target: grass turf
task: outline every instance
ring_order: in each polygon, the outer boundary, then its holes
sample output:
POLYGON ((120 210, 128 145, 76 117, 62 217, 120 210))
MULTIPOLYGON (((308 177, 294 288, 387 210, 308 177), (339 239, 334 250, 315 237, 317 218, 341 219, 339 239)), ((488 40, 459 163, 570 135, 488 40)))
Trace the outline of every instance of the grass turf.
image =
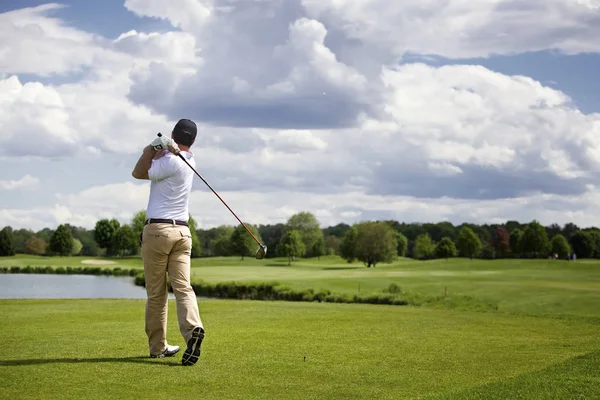
POLYGON ((1 300, 0 309, 3 320, 0 336, 3 348, 0 358, 0 383, 3 398, 19 399, 42 398, 48 399, 161 398, 185 397, 219 399, 336 399, 355 398, 374 399, 515 399, 570 398, 567 393, 584 394, 586 398, 600 398, 600 320, 592 317, 536 317, 372 305, 238 301, 200 301, 201 315, 207 331, 201 361, 193 367, 181 367, 180 361, 184 346, 178 331, 174 301, 170 301, 168 341, 182 347, 182 351, 171 359, 148 359, 144 330, 144 302, 136 300, 1 300))
MULTIPOLYGON (((580 260, 573 262, 558 260, 470 260, 462 258, 422 262, 403 258, 391 264, 382 264, 370 269, 357 262, 349 264, 338 257, 323 257, 319 260, 313 259, 308 260, 300 259, 287 266, 287 259, 272 259, 258 260, 246 257, 242 262, 239 257, 193 258, 192 263, 192 279, 213 282, 234 281, 245 282, 277 281, 296 289, 325 289, 340 293, 377 293, 396 282, 403 290, 428 295, 442 295, 447 291, 450 296, 473 296, 485 302, 497 304, 500 312, 537 315, 559 315, 600 316, 600 260, 580 260)), ((43 257, 18 255, 0 260, 0 267, 35 265, 72 266, 81 266, 86 257, 43 257)), ((117 264, 99 266, 110 268, 143 268, 139 257, 121 259, 109 258, 117 264)))

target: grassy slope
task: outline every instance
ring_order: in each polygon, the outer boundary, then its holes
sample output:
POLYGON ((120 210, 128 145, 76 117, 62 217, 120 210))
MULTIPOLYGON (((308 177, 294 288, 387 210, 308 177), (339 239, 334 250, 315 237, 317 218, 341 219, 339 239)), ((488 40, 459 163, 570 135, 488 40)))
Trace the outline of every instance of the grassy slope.
MULTIPOLYGON (((43 398, 47 399, 152 398, 268 399, 275 398, 298 399, 323 398, 406 399, 545 398, 549 392, 556 398, 570 390, 596 398, 600 397, 599 321, 594 318, 548 318, 420 309, 409 307, 241 301, 202 301, 199 308, 208 333, 200 364, 190 368, 180 367, 181 352, 174 359, 148 360, 143 323, 144 302, 116 300, 2 300, 0 304, 0 313, 3 317, 0 340, 4 344, 0 361, 0 385, 5 399, 43 398)), ((175 303, 170 301, 168 341, 183 346, 176 324, 175 303)))

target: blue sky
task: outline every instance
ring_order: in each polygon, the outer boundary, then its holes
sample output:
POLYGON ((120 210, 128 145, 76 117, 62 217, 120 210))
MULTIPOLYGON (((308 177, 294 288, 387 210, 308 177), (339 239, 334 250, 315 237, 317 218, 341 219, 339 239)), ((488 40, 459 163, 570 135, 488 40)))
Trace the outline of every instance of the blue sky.
MULTIPOLYGON (((408 222, 438 221, 492 223, 513 219, 600 226, 593 209, 600 198, 597 174, 600 169, 600 48, 600 5, 594 0, 568 3, 558 0, 535 3, 519 0, 465 3, 449 0, 442 9, 437 2, 366 0, 360 3, 341 3, 328 0, 299 0, 234 3, 224 0, 175 0, 167 3, 151 0, 66 1, 59 6, 44 1, 6 1, 0 7, 0 117, 9 142, 0 154, 6 166, 0 178, 0 224, 35 229, 67 222, 91 228, 98 218, 114 216, 125 222, 147 203, 148 182, 134 180, 129 174, 141 150, 159 131, 168 132, 179 118, 192 118, 200 128, 195 152, 201 173, 251 224, 284 222, 293 212, 312 211, 324 226, 381 217, 408 222)), ((189 209, 201 227, 236 223, 201 181, 196 182, 189 209)))

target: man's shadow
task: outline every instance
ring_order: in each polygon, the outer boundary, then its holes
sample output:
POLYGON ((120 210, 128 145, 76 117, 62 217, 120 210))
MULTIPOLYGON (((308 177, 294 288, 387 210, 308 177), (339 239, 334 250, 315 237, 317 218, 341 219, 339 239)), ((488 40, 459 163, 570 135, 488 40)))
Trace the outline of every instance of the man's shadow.
POLYGON ((56 364, 98 363, 134 363, 161 366, 181 366, 181 362, 171 357, 166 358, 155 359, 145 356, 139 356, 137 357, 126 357, 104 358, 65 358, 43 359, 8 360, 0 360, 0 367, 7 366, 24 366, 33 365, 56 364))

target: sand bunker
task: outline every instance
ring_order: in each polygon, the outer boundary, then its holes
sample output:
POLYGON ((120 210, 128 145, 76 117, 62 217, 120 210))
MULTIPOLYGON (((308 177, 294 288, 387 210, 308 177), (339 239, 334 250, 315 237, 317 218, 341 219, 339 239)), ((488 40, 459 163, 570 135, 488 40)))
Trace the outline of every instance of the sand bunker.
POLYGON ((106 265, 115 264, 117 263, 115 261, 105 260, 98 260, 91 259, 87 260, 81 260, 82 264, 102 265, 106 265))

